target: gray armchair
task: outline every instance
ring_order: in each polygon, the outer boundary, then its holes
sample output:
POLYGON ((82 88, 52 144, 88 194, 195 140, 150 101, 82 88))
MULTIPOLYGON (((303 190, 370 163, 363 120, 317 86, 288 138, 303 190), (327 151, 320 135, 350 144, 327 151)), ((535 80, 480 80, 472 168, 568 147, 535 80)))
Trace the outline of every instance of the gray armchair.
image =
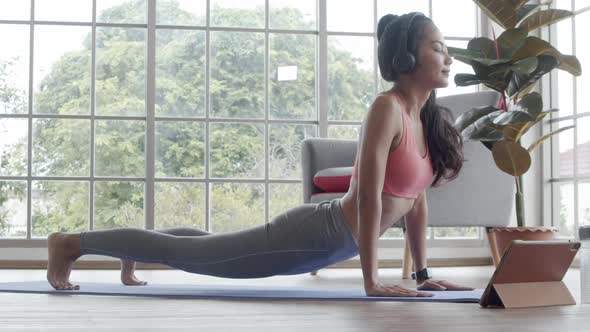
MULTIPOLYGON (((429 211, 429 227, 451 227, 456 226, 503 227, 508 226, 513 206, 515 188, 513 178, 498 169, 489 150, 479 142, 467 141, 464 146, 465 161, 461 173, 456 179, 437 188, 427 188, 429 211)), ((345 193, 325 193, 313 183, 313 177, 320 170, 335 167, 352 167, 357 153, 357 140, 311 138, 302 141, 302 159, 303 203, 316 203, 341 197, 345 193)), ((437 103, 451 109, 455 118, 474 107, 497 104, 500 95, 494 91, 485 91, 437 98, 437 103)), ((408 246, 406 241, 403 263, 403 277, 408 279, 412 264, 408 246)), ((405 226, 402 219, 395 224, 400 227, 405 226)))

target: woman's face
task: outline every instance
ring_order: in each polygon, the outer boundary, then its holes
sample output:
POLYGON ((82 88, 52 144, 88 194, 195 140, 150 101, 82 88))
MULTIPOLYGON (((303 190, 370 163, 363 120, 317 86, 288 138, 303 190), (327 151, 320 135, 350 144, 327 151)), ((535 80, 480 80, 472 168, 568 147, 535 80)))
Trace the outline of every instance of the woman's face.
POLYGON ((412 79, 420 81, 426 87, 434 89, 449 86, 449 80, 450 66, 452 62, 452 58, 448 55, 448 51, 442 34, 434 24, 427 22, 423 28, 422 38, 419 42, 417 53, 418 57, 415 71, 412 74, 412 79))

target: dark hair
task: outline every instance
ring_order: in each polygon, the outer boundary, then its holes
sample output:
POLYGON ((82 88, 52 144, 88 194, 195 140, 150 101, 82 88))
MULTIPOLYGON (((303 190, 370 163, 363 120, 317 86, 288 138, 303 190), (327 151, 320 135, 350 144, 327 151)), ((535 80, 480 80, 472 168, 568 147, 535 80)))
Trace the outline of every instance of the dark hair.
MULTIPOLYGON (((430 153, 431 162, 435 177, 431 186, 437 186, 442 178, 449 181, 454 179, 458 176, 464 162, 463 143, 461 135, 454 125, 454 117, 448 108, 436 104, 436 93, 434 89, 422 108, 420 118, 426 129, 427 142, 430 153)), ((379 21, 377 31, 377 37, 379 42, 378 53, 379 68, 383 79, 389 82, 394 82, 398 80, 400 75, 392 65, 393 58, 400 39, 399 29, 401 21, 407 17, 389 14, 382 17, 379 21)), ((418 61, 417 51, 419 42, 423 37, 424 28, 428 22, 433 24, 432 20, 424 15, 415 18, 412 25, 408 31, 408 49, 418 61)))

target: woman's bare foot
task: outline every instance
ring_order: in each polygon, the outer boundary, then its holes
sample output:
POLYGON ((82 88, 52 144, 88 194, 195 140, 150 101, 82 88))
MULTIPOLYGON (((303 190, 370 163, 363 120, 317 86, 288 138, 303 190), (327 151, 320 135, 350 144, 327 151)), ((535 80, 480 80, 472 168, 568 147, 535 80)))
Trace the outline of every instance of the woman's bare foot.
POLYGON ((124 285, 133 286, 139 286, 146 285, 147 282, 138 280, 134 274, 135 270, 135 261, 125 259, 121 259, 121 280, 124 285))
POLYGON ((51 285, 53 287, 58 290, 75 290, 79 289, 79 285, 74 285, 69 282, 69 276, 71 272, 72 264, 81 256, 80 249, 80 235, 73 233, 63 233, 57 232, 49 235, 47 240, 48 242, 48 256, 47 279, 51 285))

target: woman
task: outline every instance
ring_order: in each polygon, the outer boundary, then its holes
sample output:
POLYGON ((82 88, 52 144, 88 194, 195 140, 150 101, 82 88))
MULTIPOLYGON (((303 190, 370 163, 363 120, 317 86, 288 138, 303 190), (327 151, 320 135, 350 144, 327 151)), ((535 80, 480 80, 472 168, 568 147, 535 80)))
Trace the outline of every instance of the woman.
POLYGON ((53 233, 48 238, 48 280, 55 289, 80 289, 68 281, 73 261, 85 254, 98 254, 121 258, 123 283, 130 285, 146 284, 134 277, 135 261, 162 263, 188 272, 233 278, 253 278, 310 272, 360 254, 366 294, 372 296, 431 296, 433 294, 380 283, 378 275, 377 239, 396 221, 405 216, 407 232, 415 267, 418 290, 462 290, 471 289, 446 282, 430 280, 426 269, 426 247, 427 203, 424 189, 430 184, 437 185, 443 178, 449 180, 457 176, 463 162, 461 137, 436 103, 434 89, 448 86, 449 68, 452 62, 447 52, 443 37, 431 20, 418 12, 400 16, 387 15, 380 19, 378 26, 379 49, 378 54, 380 71, 384 79, 395 83, 395 87, 377 96, 363 122, 354 170, 349 189, 344 197, 315 204, 307 204, 288 210, 267 224, 237 232, 214 234, 187 228, 152 231, 131 228, 75 233, 53 233))

